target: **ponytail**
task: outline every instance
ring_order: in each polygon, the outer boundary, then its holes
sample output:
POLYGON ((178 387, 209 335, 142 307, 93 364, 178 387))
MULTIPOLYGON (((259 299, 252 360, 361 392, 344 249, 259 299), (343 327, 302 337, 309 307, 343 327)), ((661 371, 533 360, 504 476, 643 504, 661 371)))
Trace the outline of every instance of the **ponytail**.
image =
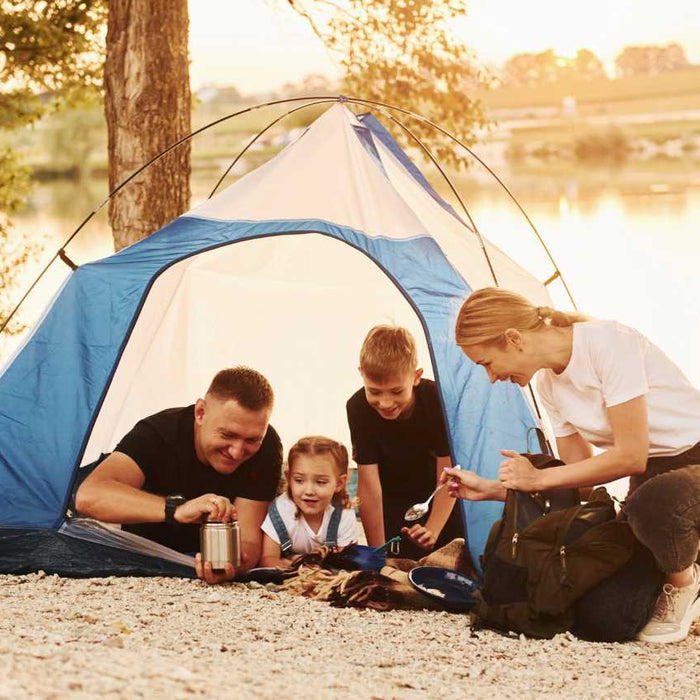
POLYGON ((579 322, 588 320, 588 316, 578 313, 570 313, 556 310, 548 306, 536 306, 519 294, 499 288, 484 288, 471 294, 462 305, 457 318, 455 332, 456 343, 460 346, 469 346, 485 343, 504 342, 505 331, 511 328, 521 331, 536 331, 547 325, 558 327, 567 327, 579 322))

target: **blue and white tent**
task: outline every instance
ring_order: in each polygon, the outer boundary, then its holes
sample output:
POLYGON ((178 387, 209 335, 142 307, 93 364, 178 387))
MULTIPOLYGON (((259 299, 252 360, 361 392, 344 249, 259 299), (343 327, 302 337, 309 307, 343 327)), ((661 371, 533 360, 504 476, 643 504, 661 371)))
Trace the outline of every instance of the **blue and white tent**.
MULTIPOLYGON (((215 371, 242 363, 262 371, 271 381, 277 398, 272 421, 287 447, 304 433, 327 434, 349 443, 344 402, 361 384, 356 370, 360 345, 370 326, 391 321, 410 328, 418 340, 422 366, 438 383, 456 463, 493 478, 503 447, 525 451, 528 430, 537 424, 519 386, 490 384, 483 370, 472 365, 454 343, 454 322, 459 305, 472 290, 494 283, 477 235, 439 197, 378 121, 369 115, 359 119, 342 104, 335 104, 274 158, 144 240, 112 256, 74 269, 28 340, 0 376, 0 571, 56 570, 63 573, 94 574, 141 570, 130 554, 102 561, 81 553, 86 542, 59 537, 77 470, 111 449, 138 419, 164 408, 192 403, 206 388, 215 371)), ((500 284, 545 305, 549 301, 545 286, 487 240, 486 247, 500 284)), ((500 505, 486 503, 462 504, 469 547, 476 562, 500 505)))

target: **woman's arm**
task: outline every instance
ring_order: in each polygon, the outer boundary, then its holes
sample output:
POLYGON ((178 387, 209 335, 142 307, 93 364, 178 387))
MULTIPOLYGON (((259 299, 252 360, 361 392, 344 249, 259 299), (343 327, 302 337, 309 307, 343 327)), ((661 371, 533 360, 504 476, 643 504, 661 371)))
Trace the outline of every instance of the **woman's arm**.
POLYGON ((563 461, 570 456, 580 457, 575 462, 544 470, 536 470, 528 460, 509 450, 501 451, 508 458, 502 463, 499 472, 499 479, 506 488, 528 491, 583 487, 587 487, 610 482, 620 478, 643 472, 646 468, 649 441, 646 399, 640 396, 607 409, 615 443, 611 449, 591 457, 589 452, 584 453, 581 445, 571 441, 564 445, 563 461))
MULTIPOLYGON (((587 441, 578 433, 574 433, 573 435, 556 439, 559 459, 566 464, 570 464, 586 460, 593 456, 593 449, 591 444, 587 441)), ((589 500, 593 487, 580 487, 580 498, 583 500, 589 500)))
POLYGON ((560 460, 567 464, 571 464, 589 459, 593 456, 593 450, 591 444, 587 441, 578 433, 562 438, 556 438, 557 450, 560 460))

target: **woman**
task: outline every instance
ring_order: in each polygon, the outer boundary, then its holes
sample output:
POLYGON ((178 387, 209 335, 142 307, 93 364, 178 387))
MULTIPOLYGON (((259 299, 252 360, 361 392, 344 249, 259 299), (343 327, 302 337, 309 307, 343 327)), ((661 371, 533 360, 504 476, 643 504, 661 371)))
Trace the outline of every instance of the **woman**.
POLYGON ((700 521, 700 465, 700 449, 700 393, 661 350, 636 331, 613 321, 590 320, 583 316, 535 306, 522 296, 502 289, 488 288, 473 293, 462 306, 456 323, 456 342, 473 362, 484 367, 491 381, 511 381, 524 387, 538 370, 537 387, 552 424, 559 456, 566 466, 537 471, 527 459, 510 450, 501 450, 506 459, 500 466, 497 482, 466 471, 450 470, 452 495, 471 500, 505 500, 506 488, 530 492, 571 487, 586 488, 630 476, 630 490, 624 509, 635 536, 651 551, 666 578, 651 619, 637 637, 646 642, 674 642, 685 638, 693 620, 700 615, 700 567, 695 562, 698 552, 700 521), (603 451, 593 456, 592 445, 603 451))

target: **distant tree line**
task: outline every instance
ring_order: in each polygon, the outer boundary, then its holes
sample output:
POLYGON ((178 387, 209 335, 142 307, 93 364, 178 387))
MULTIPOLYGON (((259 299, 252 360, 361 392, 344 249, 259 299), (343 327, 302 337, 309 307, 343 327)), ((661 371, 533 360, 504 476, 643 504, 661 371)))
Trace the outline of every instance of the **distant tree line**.
MULTIPOLYGON (((569 79, 592 80, 608 77, 602 61, 590 50, 581 48, 573 58, 559 56, 551 49, 537 53, 523 53, 515 55, 506 62, 503 69, 503 84, 517 86, 530 86, 554 83, 569 79)), ((621 77, 627 77, 639 75, 652 75, 686 68, 690 65, 682 46, 676 43, 665 46, 628 46, 617 57, 615 62, 617 74, 621 77)))
POLYGON ((676 43, 665 46, 628 46, 616 59, 616 67, 620 77, 626 77, 645 74, 652 75, 686 68, 690 65, 682 46, 676 43))

